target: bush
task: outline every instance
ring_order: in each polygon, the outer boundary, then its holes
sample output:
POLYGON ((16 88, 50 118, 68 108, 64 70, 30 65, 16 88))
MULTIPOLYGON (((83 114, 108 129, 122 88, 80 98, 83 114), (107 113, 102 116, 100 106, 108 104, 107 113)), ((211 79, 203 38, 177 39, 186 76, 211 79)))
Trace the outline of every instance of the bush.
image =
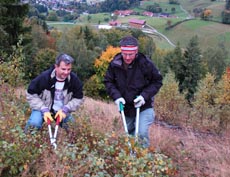
POLYGON ((94 67, 96 74, 91 77, 86 83, 84 88, 86 92, 86 95, 94 98, 98 98, 109 99, 107 93, 106 95, 105 87, 103 83, 104 77, 105 74, 107 69, 110 62, 116 54, 120 52, 120 48, 116 47, 108 46, 110 47, 107 47, 106 51, 102 52, 101 56, 97 59, 95 60, 94 67))
POLYGON ((0 121, 1 126, 0 131, 0 176, 97 176, 143 176, 169 176, 176 172, 171 159, 162 153, 153 151, 147 151, 147 149, 142 149, 138 143, 132 145, 138 156, 134 158, 129 155, 129 150, 127 144, 127 138, 122 135, 119 136, 114 133, 108 134, 99 133, 92 128, 90 121, 86 118, 80 118, 68 125, 70 125, 68 134, 63 133, 63 129, 59 129, 57 143, 59 147, 55 150, 51 147, 47 129, 45 125, 40 131, 32 129, 29 134, 25 134, 23 130, 24 125, 30 112, 28 105, 24 97, 16 98, 13 93, 13 89, 4 85, 0 87, 1 91, 1 101, 0 99, 2 113, 0 121), (5 89, 9 90, 2 94, 5 89))
POLYGON ((155 107, 157 114, 157 118, 166 122, 170 124, 176 125, 180 125, 184 123, 185 123, 186 120, 181 117, 182 112, 186 112, 188 109, 187 101, 185 100, 184 95, 179 92, 179 88, 178 84, 175 80, 175 74, 171 71, 169 71, 166 75, 163 81, 163 85, 159 92, 156 96, 155 101, 155 107))

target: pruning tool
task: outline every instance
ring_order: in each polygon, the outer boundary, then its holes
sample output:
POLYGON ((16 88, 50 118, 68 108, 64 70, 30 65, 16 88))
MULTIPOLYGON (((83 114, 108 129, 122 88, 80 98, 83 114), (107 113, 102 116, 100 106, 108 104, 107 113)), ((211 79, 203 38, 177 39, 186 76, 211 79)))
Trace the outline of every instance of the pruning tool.
POLYGON ((60 117, 58 116, 56 120, 56 122, 54 134, 52 134, 51 122, 49 118, 47 121, 49 134, 50 140, 50 142, 54 149, 58 148, 57 147, 56 140, 58 129, 60 122, 60 117))
MULTIPOLYGON (((120 111, 122 118, 123 124, 128 140, 128 146, 130 150, 130 156, 135 157, 136 157, 136 152, 133 150, 132 145, 130 141, 130 136, 128 130, 126 121, 124 111, 124 106, 121 102, 120 104, 120 111)), ((136 114, 135 129, 135 142, 139 141, 138 140, 139 124, 139 118, 140 108, 137 108, 136 110, 136 114)))

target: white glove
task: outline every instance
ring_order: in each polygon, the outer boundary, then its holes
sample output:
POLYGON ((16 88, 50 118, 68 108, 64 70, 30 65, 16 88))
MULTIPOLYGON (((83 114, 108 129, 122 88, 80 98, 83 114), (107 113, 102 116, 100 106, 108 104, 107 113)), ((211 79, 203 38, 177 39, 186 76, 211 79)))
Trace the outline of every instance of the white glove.
POLYGON ((138 108, 145 104, 145 100, 144 100, 143 96, 139 95, 141 96, 139 96, 135 99, 134 100, 134 104, 135 108, 138 108))
POLYGON ((119 112, 120 110, 120 103, 122 103, 124 105, 126 102, 124 98, 122 97, 119 98, 115 100, 115 103, 118 107, 119 112))

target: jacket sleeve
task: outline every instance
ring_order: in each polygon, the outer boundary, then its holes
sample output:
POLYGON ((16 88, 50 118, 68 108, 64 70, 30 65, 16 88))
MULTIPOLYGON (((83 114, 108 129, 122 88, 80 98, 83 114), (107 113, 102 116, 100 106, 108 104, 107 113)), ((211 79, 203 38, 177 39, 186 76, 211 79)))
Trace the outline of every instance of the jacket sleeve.
POLYGON ((146 85, 142 91, 141 94, 144 98, 146 100, 152 99, 158 92, 160 89, 162 85, 162 80, 163 80, 162 76, 160 72, 153 63, 154 62, 148 61, 150 62, 145 63, 144 69, 145 68, 144 72, 144 76, 146 80, 146 85))
POLYGON ((115 75, 112 67, 110 63, 109 66, 106 72, 104 79, 104 84, 106 88, 106 91, 110 97, 114 100, 116 100, 116 99, 121 97, 121 93, 120 92, 117 88, 115 84, 115 75))
POLYGON ((28 93, 28 90, 26 93, 26 97, 31 109, 38 110, 42 110, 47 108, 49 107, 45 106, 44 102, 42 100, 39 96, 38 94, 32 94, 28 93))
POLYGON ((80 107, 83 102, 83 85, 82 83, 76 75, 75 76, 74 74, 73 79, 71 82, 71 92, 70 90, 71 95, 67 94, 69 95, 69 98, 67 98, 68 102, 64 105, 63 109, 67 112, 71 112, 75 111, 80 107))
POLYGON ((44 78, 41 76, 39 76, 32 80, 27 90, 26 95, 27 100, 31 108, 31 109, 40 110, 47 108, 47 107, 44 102, 41 96, 46 97, 50 96, 50 92, 44 90, 46 89, 42 87, 42 81, 44 81, 44 78), (47 95, 48 93, 49 95, 47 95))

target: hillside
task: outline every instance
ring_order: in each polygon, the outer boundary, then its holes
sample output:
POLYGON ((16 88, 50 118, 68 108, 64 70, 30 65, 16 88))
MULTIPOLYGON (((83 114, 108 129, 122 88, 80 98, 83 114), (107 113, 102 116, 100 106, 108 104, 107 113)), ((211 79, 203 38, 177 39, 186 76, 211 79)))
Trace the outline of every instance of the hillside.
POLYGON ((185 47, 193 36, 198 36, 199 40, 200 47, 203 51, 208 48, 211 47, 215 48, 217 46, 221 44, 225 44, 225 47, 230 46, 230 26, 224 24, 213 22, 208 21, 204 21, 197 19, 193 20, 192 20, 184 22, 176 26, 170 30, 164 31, 164 33, 169 39, 175 43, 180 42, 181 46, 185 47))
MULTIPOLYGON (((161 151, 165 153, 170 156, 177 165, 179 170, 177 176, 183 177, 188 176, 202 177, 207 176, 207 177, 216 176, 226 177, 230 176, 230 172, 228 168, 230 165, 230 161, 228 157, 230 155, 229 148, 230 144, 230 140, 227 133, 221 136, 193 131, 187 127, 181 127, 179 128, 171 127, 166 124, 160 124, 156 122, 156 123, 152 125, 150 132, 151 132, 151 144, 156 150, 161 151)), ((117 112, 116 107, 112 102, 108 104, 103 102, 87 98, 84 104, 84 108, 90 119, 94 127, 103 132, 109 132, 115 130, 120 133, 124 133, 123 127, 121 122, 119 113, 117 112), (114 127, 113 122, 117 117, 119 121, 117 126, 114 127), (93 105, 97 105, 96 107, 93 105)))
MULTIPOLYGON (((19 175, 9 175, 12 176, 19 176, 23 177, 40 176, 52 177, 57 176, 63 177, 73 174, 77 177, 88 176, 83 174, 96 173, 101 171, 102 176, 110 176, 105 170, 115 170, 113 166, 124 170, 130 174, 135 168, 157 160, 159 164, 168 162, 161 159, 166 156, 171 158, 176 171, 168 176, 175 177, 210 177, 215 176, 228 177, 230 174, 229 168, 230 164, 229 155, 230 140, 228 136, 229 132, 219 135, 206 132, 193 131, 189 126, 183 127, 171 126, 166 123, 156 120, 150 129, 150 135, 151 145, 149 151, 157 155, 155 158, 151 157, 148 162, 146 158, 131 159, 122 155, 122 149, 126 151, 126 141, 116 140, 119 137, 125 136, 124 130, 120 115, 115 104, 111 102, 104 102, 87 97, 85 97, 84 103, 74 116, 76 120, 76 125, 71 125, 68 132, 60 128, 58 132, 58 147, 55 151, 49 146, 48 130, 45 124, 40 132, 33 131, 31 135, 25 135, 21 132, 29 115, 25 101, 25 92, 23 88, 16 90, 16 97, 11 93, 11 89, 2 87, 1 90, 5 90, 4 101, 0 99, 1 104, 0 107, 1 112, 0 127, 1 131, 0 136, 2 139, 0 142, 1 146, 0 171, 1 176, 8 177, 7 172, 11 171, 16 173, 17 168, 21 169, 19 175), (113 163, 121 163, 119 164, 111 164, 111 159, 115 161, 113 163), (3 160, 10 155, 7 161, 3 160), (163 156, 158 156, 162 153, 166 154, 163 156), (8 105, 10 99, 11 101, 11 106, 8 105), (6 165, 15 164, 10 167, 6 165), (13 141, 15 137, 18 141, 13 141), (119 157, 116 153, 120 152, 119 157), (130 166, 127 166, 131 163, 134 163, 130 166), (105 136, 107 138, 100 139, 105 136)), ((147 177, 152 177, 152 175, 143 175, 147 177)), ((136 171, 134 176, 139 176, 136 171)), ((145 174, 143 171, 138 174, 145 174)), ((117 173, 114 171, 109 171, 112 173, 117 173)), ((162 170, 166 167, 161 166, 162 170)))

